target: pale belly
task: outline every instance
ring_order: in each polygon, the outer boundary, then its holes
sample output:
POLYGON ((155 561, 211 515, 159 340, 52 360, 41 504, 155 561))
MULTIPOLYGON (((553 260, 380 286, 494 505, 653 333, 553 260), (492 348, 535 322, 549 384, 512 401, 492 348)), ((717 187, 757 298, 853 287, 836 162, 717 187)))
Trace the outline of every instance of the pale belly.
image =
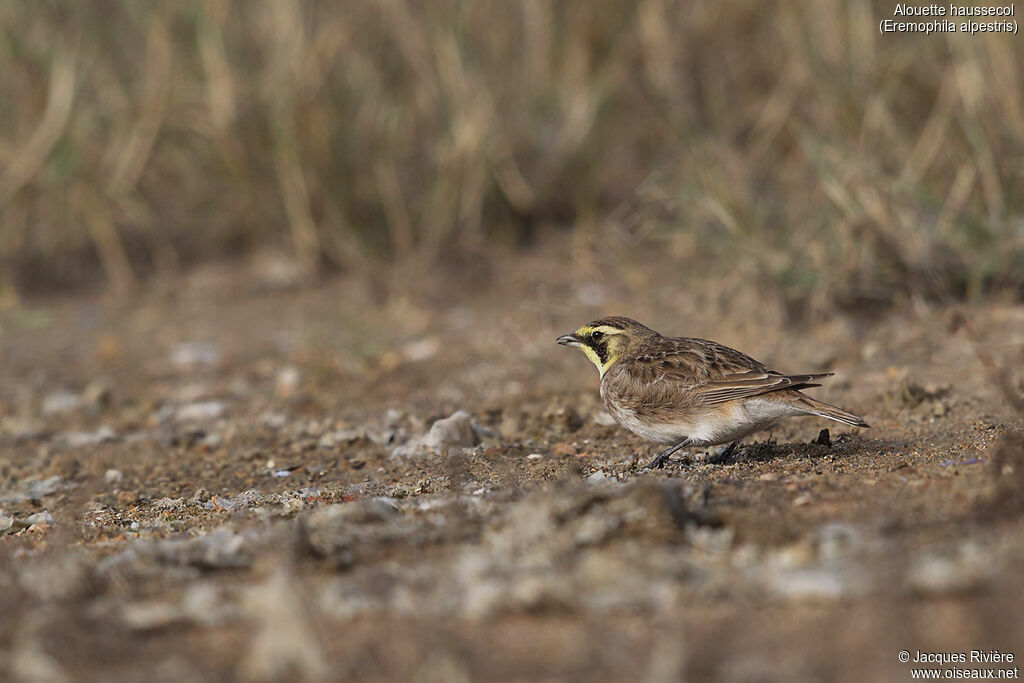
POLYGON ((754 398, 740 403, 721 404, 703 412, 674 422, 653 423, 639 418, 630 410, 606 401, 610 413, 620 425, 648 440, 667 445, 675 444, 689 437, 695 445, 708 446, 729 443, 743 438, 755 432, 767 429, 780 419, 803 413, 797 409, 780 401, 754 398))

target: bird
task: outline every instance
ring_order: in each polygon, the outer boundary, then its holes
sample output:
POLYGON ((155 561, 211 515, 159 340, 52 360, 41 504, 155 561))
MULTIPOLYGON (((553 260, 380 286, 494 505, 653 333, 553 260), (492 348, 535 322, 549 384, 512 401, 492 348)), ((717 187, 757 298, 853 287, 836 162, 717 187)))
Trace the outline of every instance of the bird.
POLYGON ((556 339, 558 344, 580 348, 600 371, 600 393, 607 411, 617 423, 647 440, 667 446, 644 469, 660 468, 681 448, 730 444, 724 454, 731 454, 743 437, 768 428, 780 419, 807 415, 823 417, 856 427, 870 427, 863 418, 843 409, 808 396, 802 390, 822 385, 817 382, 834 372, 787 375, 774 370, 742 352, 716 342, 697 338, 667 337, 628 317, 612 316, 596 320, 556 339))

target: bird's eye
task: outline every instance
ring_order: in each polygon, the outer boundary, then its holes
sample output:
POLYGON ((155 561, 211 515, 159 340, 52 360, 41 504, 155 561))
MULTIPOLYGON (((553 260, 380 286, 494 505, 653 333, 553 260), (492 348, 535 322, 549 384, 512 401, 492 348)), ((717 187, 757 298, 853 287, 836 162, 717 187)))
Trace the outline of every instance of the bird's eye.
POLYGON ((604 337, 604 333, 600 331, 595 331, 590 334, 592 340, 597 341, 598 341, 604 337))

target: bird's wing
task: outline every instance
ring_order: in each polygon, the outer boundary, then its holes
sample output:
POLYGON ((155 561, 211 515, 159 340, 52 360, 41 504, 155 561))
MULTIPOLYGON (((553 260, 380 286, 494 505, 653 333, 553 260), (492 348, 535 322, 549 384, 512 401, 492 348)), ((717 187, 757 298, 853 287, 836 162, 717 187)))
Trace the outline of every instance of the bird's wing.
POLYGON ((727 376, 721 379, 710 381, 696 388, 696 393, 705 405, 715 404, 737 399, 745 398, 784 389, 801 389, 820 385, 813 381, 833 374, 829 373, 794 375, 785 375, 772 371, 764 372, 753 371, 727 376))
POLYGON ((815 381, 832 373, 787 375, 774 371, 758 361, 734 349, 707 340, 684 338, 662 338, 657 344, 639 354, 629 363, 617 363, 621 366, 618 381, 629 385, 628 391, 637 397, 640 406, 665 408, 675 400, 695 405, 711 405, 785 389, 799 389, 817 385, 815 381))

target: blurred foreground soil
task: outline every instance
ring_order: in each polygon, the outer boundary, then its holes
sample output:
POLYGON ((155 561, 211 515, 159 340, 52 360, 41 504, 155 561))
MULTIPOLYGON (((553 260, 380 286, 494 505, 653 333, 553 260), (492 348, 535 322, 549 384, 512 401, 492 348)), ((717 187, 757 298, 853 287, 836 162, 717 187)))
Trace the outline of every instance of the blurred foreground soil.
POLYGON ((949 309, 910 305, 876 316, 798 322, 764 295, 723 277, 692 288, 645 269, 619 285, 564 269, 564 254, 538 254, 449 277, 428 272, 407 281, 351 276, 308 287, 271 286, 242 266, 210 266, 118 306, 96 297, 28 302, 0 314, 0 679, 81 681, 360 680, 905 680, 910 674, 897 652, 998 649, 1024 655, 1024 453, 1021 418, 992 378, 994 370, 1019 395, 1024 355, 1024 307, 997 303, 949 309), (709 337, 741 349, 784 372, 837 371, 815 395, 866 416, 870 431, 805 418, 756 435, 724 463, 710 463, 697 451, 662 472, 639 472, 654 447, 610 423, 599 402, 597 374, 581 355, 555 345, 554 338, 601 314, 630 315, 667 334, 709 337), (986 369, 973 343, 983 344, 994 366, 986 369), (832 443, 812 443, 826 426, 832 443))

